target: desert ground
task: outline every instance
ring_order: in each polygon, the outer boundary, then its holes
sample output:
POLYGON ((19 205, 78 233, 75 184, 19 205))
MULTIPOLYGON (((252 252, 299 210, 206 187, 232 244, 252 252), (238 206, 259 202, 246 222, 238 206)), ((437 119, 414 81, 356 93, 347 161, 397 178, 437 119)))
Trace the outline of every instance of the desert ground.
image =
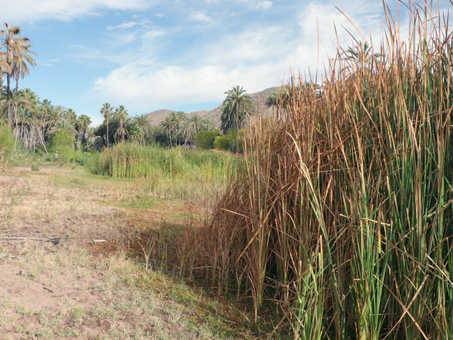
POLYGON ((15 167, 0 172, 0 339, 184 339, 251 338, 246 329, 247 317, 239 308, 188 284, 180 276, 171 274, 162 261, 154 261, 151 255, 158 243, 150 241, 152 233, 163 225, 175 226, 193 223, 195 211, 199 216, 206 213, 206 208, 201 201, 173 198, 153 193, 144 181, 120 181, 89 175, 81 170, 64 168, 51 164, 44 168, 15 167))

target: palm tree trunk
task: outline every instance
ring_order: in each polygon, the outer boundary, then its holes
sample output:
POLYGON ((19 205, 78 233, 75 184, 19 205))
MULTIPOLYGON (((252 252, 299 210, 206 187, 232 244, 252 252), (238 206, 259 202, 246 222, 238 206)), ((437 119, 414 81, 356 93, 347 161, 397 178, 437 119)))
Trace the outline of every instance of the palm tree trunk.
POLYGON ((109 150, 109 131, 108 126, 109 120, 107 117, 106 121, 107 131, 106 137, 107 141, 107 147, 109 150))
POLYGON ((39 129, 38 134, 38 135, 40 139, 42 145, 46 154, 48 154, 48 151, 47 151, 43 137, 43 130, 41 134, 40 132, 41 132, 39 129))
POLYGON ((16 83, 15 92, 13 96, 13 106, 12 104, 14 119, 14 128, 17 123, 17 107, 18 106, 14 105, 17 99, 19 86, 19 76, 16 80, 16 83))
POLYGON ((10 129, 12 129, 14 125, 14 118, 12 110, 11 101, 10 82, 10 76, 11 75, 7 74, 7 103, 8 121, 8 125, 10 129))

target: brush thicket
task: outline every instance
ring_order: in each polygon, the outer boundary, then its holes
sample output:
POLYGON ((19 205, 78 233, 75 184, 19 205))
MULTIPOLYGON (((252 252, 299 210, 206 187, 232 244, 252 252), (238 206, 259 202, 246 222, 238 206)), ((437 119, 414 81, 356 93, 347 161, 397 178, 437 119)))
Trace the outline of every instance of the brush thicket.
POLYGON ((453 339, 453 242, 452 185, 453 181, 452 126, 452 37, 448 30, 448 19, 438 14, 429 15, 430 9, 411 6, 410 39, 403 44, 391 15, 387 13, 388 31, 384 45, 365 59, 345 59, 341 48, 326 74, 321 91, 297 78, 287 87, 289 97, 278 111, 279 117, 258 119, 250 128, 249 139, 244 142, 244 166, 219 203, 210 225, 192 239, 191 247, 202 247, 192 268, 198 268, 219 292, 234 292, 253 299, 256 315, 271 304, 277 309, 280 320, 278 327, 301 339, 453 339))

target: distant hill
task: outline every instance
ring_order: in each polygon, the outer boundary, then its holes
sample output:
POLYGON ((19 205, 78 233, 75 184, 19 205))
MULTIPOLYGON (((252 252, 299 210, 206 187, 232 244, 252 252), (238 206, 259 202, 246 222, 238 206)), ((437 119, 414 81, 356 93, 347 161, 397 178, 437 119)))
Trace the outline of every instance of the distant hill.
MULTIPOLYGON (((279 87, 272 87, 259 92, 249 94, 261 114, 266 115, 270 113, 272 109, 268 109, 265 104, 266 99, 273 93, 279 89, 279 87)), ((195 115, 205 118, 212 118, 215 124, 220 125, 220 118, 222 111, 221 109, 222 105, 221 102, 219 106, 211 110, 205 110, 186 113, 190 116, 195 115)), ((157 125, 164 120, 166 116, 172 112, 172 110, 162 109, 146 114, 150 120, 152 125, 157 125)))

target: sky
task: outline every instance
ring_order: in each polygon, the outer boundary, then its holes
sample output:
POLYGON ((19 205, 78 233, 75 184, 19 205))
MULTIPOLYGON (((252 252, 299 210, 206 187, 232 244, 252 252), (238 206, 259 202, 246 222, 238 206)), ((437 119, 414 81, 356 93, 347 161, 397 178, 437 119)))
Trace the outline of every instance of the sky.
MULTIPOLYGON (((238 84, 251 93, 284 83, 294 74, 322 74, 329 57, 334 57, 338 40, 342 46, 352 45, 354 36, 360 39, 359 31, 368 39, 371 33, 375 42, 382 36, 383 3, 379 0, 291 0, 91 0, 0 0, 0 21, 21 26, 22 36, 31 39, 37 64, 29 76, 20 82, 20 88, 29 87, 42 99, 49 99, 54 104, 74 109, 78 115, 85 114, 92 118, 92 126, 99 125, 103 119, 100 111, 102 104, 108 102, 115 106, 124 105, 131 116, 147 113, 160 109, 183 111, 209 110, 218 106, 225 97, 224 92, 238 84)), ((398 4, 397 0, 387 0, 388 7, 396 13, 398 4)))

